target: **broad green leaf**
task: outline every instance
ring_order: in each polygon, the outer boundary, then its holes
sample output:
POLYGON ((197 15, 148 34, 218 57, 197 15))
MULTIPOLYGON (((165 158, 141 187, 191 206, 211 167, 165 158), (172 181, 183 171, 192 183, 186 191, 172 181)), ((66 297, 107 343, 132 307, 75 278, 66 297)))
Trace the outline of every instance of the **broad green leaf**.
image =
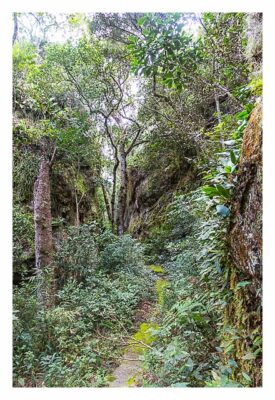
POLYGON ((228 174, 232 173, 232 169, 231 166, 227 165, 226 167, 225 165, 224 172, 228 174))
POLYGON ((192 371, 194 366, 194 365, 193 361, 190 357, 187 361, 186 365, 190 371, 192 371))
POLYGON ((238 283, 237 282, 236 289, 240 289, 238 288, 244 287, 252 283, 249 281, 243 281, 238 283))
POLYGON ((256 358, 255 354, 251 353, 247 353, 246 355, 241 358, 244 360, 254 360, 256 358))
POLYGON ((249 375, 244 372, 242 372, 243 377, 248 381, 251 382, 251 377, 250 379, 249 375))
POLYGON ((219 184, 217 185, 216 186, 217 190, 220 195, 226 198, 229 198, 230 197, 230 193, 228 189, 227 189, 223 186, 219 184))
POLYGON ((233 164, 237 164, 237 159, 233 150, 231 150, 230 153, 230 157, 231 161, 233 164))
POLYGON ((228 362, 230 366, 235 367, 236 367, 237 369, 238 365, 235 360, 231 359, 228 361, 228 362))

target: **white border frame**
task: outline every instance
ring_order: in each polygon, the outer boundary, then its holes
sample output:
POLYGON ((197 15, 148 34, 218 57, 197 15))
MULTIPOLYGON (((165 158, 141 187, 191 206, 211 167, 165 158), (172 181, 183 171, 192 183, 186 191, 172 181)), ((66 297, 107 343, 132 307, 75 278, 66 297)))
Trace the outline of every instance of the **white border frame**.
POLYGON ((275 93, 274 86, 274 33, 275 21, 272 9, 272 0, 252 1, 243 0, 241 1, 231 0, 226 3, 219 0, 198 0, 194 1, 174 0, 139 0, 118 0, 114 3, 110 0, 101 0, 97 3, 90 1, 79 0, 70 3, 64 0, 49 0, 45 1, 25 0, 10 0, 0 5, 0 39, 1 53, 0 72, 1 86, 0 101, 1 173, 1 205, 1 222, 4 220, 0 242, 1 247, 2 275, 0 281, 0 290, 2 309, 0 335, 1 357, 0 388, 3 399, 27 399, 72 399, 97 399, 118 398, 122 400, 146 398, 197 399, 242 399, 257 400, 265 398, 269 399, 274 390, 273 385, 274 356, 274 289, 275 279, 274 275, 275 265, 273 265, 275 247, 273 241, 275 225, 273 207, 274 170, 275 132, 274 126, 275 114, 273 107, 275 93), (10 14, 15 11, 22 12, 34 11, 61 12, 116 12, 137 11, 151 12, 155 11, 170 12, 193 12, 214 11, 227 12, 231 11, 248 12, 263 12, 264 16, 264 143, 263 147, 264 159, 264 300, 264 363, 263 388, 116 388, 12 388, 12 340, 11 336, 12 292, 12 271, 11 267, 12 237, 11 215, 12 209, 12 145, 11 132, 12 110, 11 90, 12 86, 11 42, 12 32, 12 19, 10 14))

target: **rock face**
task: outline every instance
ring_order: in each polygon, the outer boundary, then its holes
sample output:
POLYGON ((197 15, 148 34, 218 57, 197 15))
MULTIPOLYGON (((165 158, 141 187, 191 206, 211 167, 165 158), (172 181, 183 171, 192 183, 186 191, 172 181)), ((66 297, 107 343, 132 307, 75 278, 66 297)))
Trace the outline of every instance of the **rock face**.
POLYGON ((166 207, 175 192, 179 189, 183 191, 188 191, 192 187, 198 187, 199 181, 191 165, 185 162, 179 167, 169 166, 160 173, 159 170, 147 173, 133 168, 128 171, 128 190, 126 216, 126 222, 130 233, 137 237, 141 235, 146 236, 148 232, 149 225, 151 220, 156 221, 157 217, 161 215, 161 209, 166 207))
POLYGON ((262 104, 258 104, 253 111, 250 118, 249 123, 244 133, 241 158, 239 166, 238 179, 232 211, 232 215, 229 232, 229 243, 232 260, 236 268, 240 270, 251 278, 254 282, 254 286, 258 287, 261 281, 262 273, 262 104))
POLYGON ((262 63, 262 46, 263 42, 262 35, 262 25, 263 13, 247 13, 247 37, 246 56, 254 72, 260 72, 262 63))
POLYGON ((253 387, 262 386, 262 374, 261 370, 262 362, 261 347, 257 348, 257 354, 255 343, 262 335, 262 308, 261 303, 262 269, 262 106, 260 102, 254 109, 250 117, 249 123, 244 132, 241 160, 239 164, 238 179, 233 199, 231 218, 228 234, 228 242, 230 255, 229 259, 230 271, 229 277, 231 290, 233 295, 226 308, 224 324, 232 326, 237 332, 241 332, 241 337, 235 341, 234 356, 239 367, 250 376, 253 387), (249 285, 237 291, 237 284, 241 281, 250 281, 249 285), (253 358, 246 358, 249 353, 253 358))

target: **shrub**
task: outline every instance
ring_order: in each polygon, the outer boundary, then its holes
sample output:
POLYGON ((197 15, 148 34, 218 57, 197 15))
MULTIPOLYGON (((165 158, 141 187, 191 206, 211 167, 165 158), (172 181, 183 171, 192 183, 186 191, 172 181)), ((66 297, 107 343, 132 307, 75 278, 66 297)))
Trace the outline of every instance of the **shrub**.
POLYGON ((26 274, 28 270, 28 266, 32 263, 34 256, 34 228, 33 215, 18 205, 15 205, 13 209, 13 265, 14 267, 13 272, 22 275, 26 274))
POLYGON ((107 244, 100 254, 100 265, 102 269, 107 271, 111 273, 121 271, 137 274, 143 265, 143 251, 141 246, 129 235, 124 235, 119 237, 107 244))
POLYGON ((73 278, 78 280, 85 279, 92 274, 98 266, 98 252, 94 237, 95 235, 96 226, 93 222, 89 224, 84 224, 78 227, 70 227, 67 232, 65 237, 61 244, 56 256, 56 260, 58 268, 60 280, 64 283, 66 279, 73 278))
POLYGON ((43 310, 39 310, 36 295, 37 278, 23 281, 19 288, 15 288, 14 301, 15 316, 14 325, 14 385, 19 386, 65 386, 69 387, 82 386, 103 386, 107 384, 108 374, 121 350, 120 345, 126 333, 131 331, 136 308, 141 300, 152 295, 151 272, 147 271, 143 263, 142 247, 127 235, 119 238, 108 231, 98 233, 95 224, 87 224, 79 228, 73 227, 68 230, 68 235, 62 242, 56 258, 58 267, 62 274, 59 280, 59 288, 56 295, 56 305, 43 310))

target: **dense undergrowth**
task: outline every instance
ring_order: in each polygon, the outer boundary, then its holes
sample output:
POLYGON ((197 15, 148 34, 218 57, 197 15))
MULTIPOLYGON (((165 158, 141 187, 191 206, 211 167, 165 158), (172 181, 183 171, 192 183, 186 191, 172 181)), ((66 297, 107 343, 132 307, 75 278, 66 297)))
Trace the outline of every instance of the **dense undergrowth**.
MULTIPOLYGON (((227 129, 229 139, 218 154, 206 166, 202 158, 203 181, 209 184, 186 194, 176 194, 164 212, 162 225, 153 227, 148 238, 141 244, 127 235, 119 237, 107 229, 103 231, 94 223, 68 228, 62 233, 54 263, 58 275, 54 278, 58 283, 54 306, 44 309, 40 308, 36 297, 37 277, 25 278, 14 294, 14 386, 107 386, 113 370, 123 353, 121 344, 131 335, 135 313, 141 300, 156 298, 157 302, 156 324, 153 330, 153 340, 148 339, 152 350, 144 352, 144 386, 210 386, 250 386, 253 361, 261 352, 261 340, 259 331, 247 332, 244 319, 240 327, 232 324, 229 313, 234 301, 242 314, 246 287, 250 282, 241 280, 241 276, 231 269, 226 246, 226 237, 230 207, 230 197, 233 189, 240 150, 242 133, 247 123, 252 107, 249 105, 233 119, 224 118, 221 124, 215 127, 212 141, 220 143, 219 131, 227 129), (159 279, 154 289, 155 274, 164 273, 163 279, 159 279)), ((31 217, 16 207, 14 211, 14 231, 18 240, 15 249, 15 260, 24 261, 23 246, 33 251, 33 227, 31 217)), ((45 271, 43 280, 51 279, 45 271)))
MULTIPOLYGON (((162 301, 158 303, 159 311, 157 318, 158 328, 154 330, 155 339, 152 350, 145 353, 145 371, 143 384, 150 386, 201 387, 250 386, 258 373, 254 360, 261 355, 261 343, 260 328, 248 329, 247 320, 251 317, 260 318, 260 310, 250 315, 244 306, 247 296, 246 287, 252 282, 242 279, 242 275, 232 267, 226 243, 231 203, 231 198, 234 187, 243 132, 253 107, 249 104, 234 117, 226 118, 213 130, 215 134, 226 131, 228 139, 219 153, 217 151, 204 171, 203 180, 210 184, 184 195, 176 195, 166 211, 165 223, 151 230, 151 235, 145 244, 145 251, 150 261, 164 265, 168 282, 162 289, 162 301), (232 309, 237 313, 232 317, 232 309)), ((214 135, 214 141, 221 138, 214 135)))
POLYGON ((28 279, 15 290, 14 297, 14 386, 105 386, 108 382, 108 376, 121 357, 121 342, 130 334, 136 310, 141 300, 152 297, 152 276, 144 266, 141 246, 129 236, 118 237, 107 231, 100 233, 95 231, 95 225, 91 224, 69 230, 66 238, 61 244, 56 261, 60 273, 59 284, 54 306, 41 310, 36 297, 37 278, 28 279))

